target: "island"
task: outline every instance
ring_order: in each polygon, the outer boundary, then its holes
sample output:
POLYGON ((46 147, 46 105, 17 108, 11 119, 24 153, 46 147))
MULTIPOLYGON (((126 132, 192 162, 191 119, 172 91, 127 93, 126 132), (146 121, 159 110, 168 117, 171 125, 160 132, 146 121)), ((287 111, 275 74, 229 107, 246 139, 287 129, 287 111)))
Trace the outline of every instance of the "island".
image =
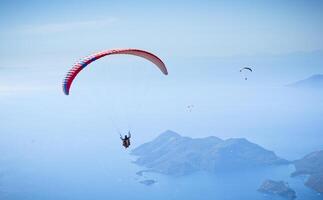
POLYGON ((274 152, 267 150, 256 144, 250 142, 243 138, 236 138, 223 140, 214 136, 202 138, 196 138, 184 137, 175 132, 168 130, 159 135, 158 137, 151 141, 139 146, 132 151, 132 154, 137 156, 135 163, 148 169, 149 170, 167 175, 178 176, 186 175, 195 172, 200 171, 215 172, 232 170, 249 169, 274 165, 288 164, 290 162, 278 157, 274 152))
POLYGON ((156 183, 157 181, 151 179, 147 179, 147 180, 140 181, 139 183, 143 184, 147 186, 150 186, 156 183))
POLYGON ((292 189, 289 186, 287 182, 281 181, 265 180, 262 184, 258 190, 259 192, 272 195, 277 195, 283 197, 287 199, 292 200, 296 198, 296 192, 292 189))
POLYGON ((319 193, 323 194, 323 150, 321 151, 312 152, 301 159, 299 160, 294 161, 295 168, 296 170, 290 175, 293 177, 299 176, 301 175, 305 175, 309 176, 305 183, 305 185, 311 188, 319 193))

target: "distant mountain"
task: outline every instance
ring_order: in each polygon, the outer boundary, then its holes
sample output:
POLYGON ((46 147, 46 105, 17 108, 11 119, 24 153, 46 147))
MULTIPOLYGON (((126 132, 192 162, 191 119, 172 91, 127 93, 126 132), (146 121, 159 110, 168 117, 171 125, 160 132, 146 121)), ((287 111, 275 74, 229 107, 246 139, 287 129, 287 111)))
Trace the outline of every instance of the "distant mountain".
POLYGON ((265 149, 245 139, 232 139, 224 140, 214 137, 199 138, 195 139, 187 137, 183 137, 172 131, 166 131, 153 140, 138 147, 132 151, 132 154, 138 156, 138 159, 134 162, 139 165, 144 166, 151 170, 165 174, 178 176, 187 174, 198 171, 205 171, 214 172, 224 170, 233 170, 280 164, 285 164, 289 162, 276 156, 274 152, 265 149))
POLYGON ((307 155, 303 158, 294 162, 294 163, 296 170, 291 176, 308 175, 310 176, 304 184, 311 188, 318 192, 323 194, 323 149, 322 151, 318 151, 311 153, 307 155))
POLYGON ((295 82, 288 85, 289 87, 300 88, 306 88, 319 89, 323 89, 323 74, 316 74, 306 79, 295 82))

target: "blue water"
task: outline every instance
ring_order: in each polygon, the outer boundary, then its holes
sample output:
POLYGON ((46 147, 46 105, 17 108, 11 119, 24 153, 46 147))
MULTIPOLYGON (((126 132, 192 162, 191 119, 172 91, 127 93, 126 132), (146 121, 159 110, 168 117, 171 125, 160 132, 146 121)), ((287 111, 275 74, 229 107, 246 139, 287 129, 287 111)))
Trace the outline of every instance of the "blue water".
POLYGON ((235 171, 228 173, 209 174, 203 171, 182 177, 172 177, 154 173, 146 173, 142 176, 138 176, 135 172, 144 169, 132 163, 135 158, 129 154, 129 150, 124 150, 120 143, 119 138, 108 139, 105 134, 95 133, 91 134, 69 135, 54 135, 48 136, 47 134, 30 137, 22 137, 14 134, 6 137, 7 146, 2 146, 2 156, 0 160, 0 199, 11 200, 41 200, 74 199, 78 200, 87 199, 157 199, 185 199, 189 200, 210 199, 221 199, 225 200, 246 199, 264 200, 269 199, 279 199, 281 198, 262 194, 256 191, 262 182, 266 179, 281 180, 288 181, 291 187, 296 190, 298 199, 307 200, 323 199, 317 193, 303 185, 305 178, 291 178, 290 174, 294 171, 293 165, 273 167, 249 171, 235 171), (138 182, 146 179, 153 179, 158 182, 150 187, 138 182))
MULTIPOLYGON (((282 198, 262 194, 256 191, 262 182, 266 179, 282 180, 288 181, 291 187, 296 190, 298 199, 307 200, 311 200, 322 199, 322 197, 303 185, 304 178, 290 178, 290 173, 294 171, 293 166, 287 166, 271 167, 257 170, 226 173, 212 174, 204 172, 200 172, 190 175, 182 177, 173 177, 152 173, 145 173, 141 177, 134 173, 142 168, 130 163, 134 158, 129 156, 127 152, 117 147, 107 147, 108 143, 102 140, 97 140, 95 147, 88 144, 93 141, 84 140, 83 147, 88 150, 88 155, 78 155, 78 147, 73 147, 73 151, 64 152, 62 149, 57 149, 58 155, 45 156, 41 151, 32 155, 25 155, 21 163, 11 163, 4 172, 1 178, 1 199, 11 200, 24 199, 30 200, 59 199, 177 199, 197 200, 202 199, 221 199, 225 200, 244 199, 264 200, 269 199, 280 199, 282 198), (157 180, 157 183, 151 186, 147 186, 139 183, 139 180, 152 179, 157 180), (111 151, 114 151, 113 156, 111 156, 111 151)), ((35 141, 31 147, 36 143, 35 141)))

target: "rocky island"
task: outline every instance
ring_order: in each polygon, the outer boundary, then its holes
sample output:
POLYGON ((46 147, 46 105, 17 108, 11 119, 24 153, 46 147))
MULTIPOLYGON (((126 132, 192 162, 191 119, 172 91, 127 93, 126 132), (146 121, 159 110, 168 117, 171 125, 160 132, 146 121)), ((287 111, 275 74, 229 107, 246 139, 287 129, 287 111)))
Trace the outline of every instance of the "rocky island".
POLYGON ((131 154, 138 156, 137 160, 134 162, 137 164, 145 167, 152 171, 175 176, 180 176, 192 173, 198 171, 216 172, 226 170, 250 169, 258 167, 263 167, 272 165, 287 164, 290 162, 276 156, 274 152, 267 150, 256 144, 252 143, 245 139, 239 138, 223 140, 214 136, 203 138, 195 138, 183 137, 177 133, 170 131, 166 131, 150 142, 141 145, 133 150, 131 154))
POLYGON ((265 180, 257 191, 267 194, 276 195, 292 200, 296 198, 296 192, 289 187, 288 183, 281 181, 265 180))
POLYGON ((150 186, 156 183, 157 181, 151 179, 147 179, 147 180, 140 181, 139 183, 143 184, 147 186, 150 186))
POLYGON ((294 161, 295 168, 296 170, 292 175, 293 177, 303 175, 307 175, 309 176, 306 182, 305 181, 305 185, 322 194, 323 194, 323 151, 317 151, 307 155, 303 158, 299 160, 294 161))

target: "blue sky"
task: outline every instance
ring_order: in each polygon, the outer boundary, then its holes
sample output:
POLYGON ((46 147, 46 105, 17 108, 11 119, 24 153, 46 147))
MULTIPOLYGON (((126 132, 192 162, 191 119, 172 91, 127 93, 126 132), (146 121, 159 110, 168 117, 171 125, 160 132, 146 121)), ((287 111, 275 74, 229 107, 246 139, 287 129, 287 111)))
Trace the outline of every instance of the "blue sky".
POLYGON ((29 57, 33 55, 46 56, 54 53, 61 57, 68 52, 73 52, 77 55, 82 55, 86 52, 90 52, 100 49, 116 47, 131 46, 150 49, 165 56, 221 56, 289 53, 293 52, 322 50, 323 44, 322 40, 323 28, 321 24, 323 3, 319 1, 187 1, 164 1, 160 2, 140 1, 82 1, 54 1, 50 3, 41 1, 1 1, 1 48, 2 60, 13 55, 24 55, 29 57), (33 50, 29 51, 32 45, 33 50))

